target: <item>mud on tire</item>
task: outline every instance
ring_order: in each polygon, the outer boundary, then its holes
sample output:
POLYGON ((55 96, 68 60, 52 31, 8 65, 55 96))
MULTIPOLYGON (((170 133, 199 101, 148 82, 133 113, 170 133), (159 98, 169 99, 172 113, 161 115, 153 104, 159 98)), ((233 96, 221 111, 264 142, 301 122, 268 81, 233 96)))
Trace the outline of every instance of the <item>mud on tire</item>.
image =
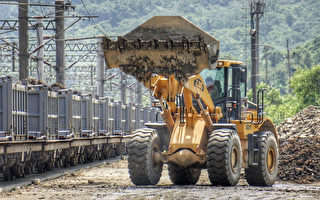
POLYGON ((140 129, 135 131, 128 145, 128 165, 130 177, 131 181, 136 185, 153 185, 157 184, 160 179, 162 171, 163 163, 157 159, 161 153, 161 143, 160 139, 156 130, 147 128, 143 128, 145 129, 140 129))
POLYGON ((191 167, 183 168, 180 167, 174 163, 168 163, 168 168, 170 179, 174 184, 179 185, 189 185, 196 184, 198 181, 200 176, 201 170, 200 168, 195 168, 191 167))
POLYGON ((274 183, 276 179, 278 172, 278 157, 279 159, 278 146, 276 140, 276 139, 273 133, 269 131, 265 131, 267 132, 258 133, 254 133, 258 135, 258 139, 259 155, 258 166, 249 166, 249 168, 245 169, 246 178, 249 185, 256 186, 272 186, 274 183))
POLYGON ((240 178, 242 154, 239 136, 234 130, 228 129, 219 129, 214 131, 213 131, 209 137, 207 153, 208 158, 207 163, 209 178, 212 185, 233 186, 237 184, 240 178))

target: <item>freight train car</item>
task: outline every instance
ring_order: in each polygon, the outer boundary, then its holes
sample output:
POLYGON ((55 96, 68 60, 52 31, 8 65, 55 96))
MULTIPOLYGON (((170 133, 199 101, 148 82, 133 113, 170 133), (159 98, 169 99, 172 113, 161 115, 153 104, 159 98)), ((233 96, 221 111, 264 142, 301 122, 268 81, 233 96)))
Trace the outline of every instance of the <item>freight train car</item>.
POLYGON ((0 175, 6 180, 22 177, 26 174, 35 173, 41 173, 52 170, 57 167, 66 167, 75 165, 79 163, 84 163, 116 156, 126 153, 126 144, 132 131, 136 129, 144 126, 144 122, 156 122, 156 116, 160 111, 153 108, 132 104, 124 105, 120 102, 115 102, 111 99, 104 97, 100 97, 89 95, 85 95, 75 91, 63 89, 51 88, 45 85, 28 85, 14 84, 11 77, 0 77, 0 175))

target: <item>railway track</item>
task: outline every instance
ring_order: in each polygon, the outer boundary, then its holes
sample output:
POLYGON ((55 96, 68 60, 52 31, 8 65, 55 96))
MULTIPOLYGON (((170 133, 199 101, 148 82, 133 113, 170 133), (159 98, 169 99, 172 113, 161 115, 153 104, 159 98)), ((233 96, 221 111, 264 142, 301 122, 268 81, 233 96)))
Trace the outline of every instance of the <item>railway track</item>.
POLYGON ((94 162, 82 164, 76 166, 72 166, 68 168, 57 168, 45 174, 33 174, 27 175, 23 178, 12 181, 0 181, 0 193, 3 192, 9 192, 17 188, 19 188, 32 184, 38 184, 43 181, 52 179, 57 178, 66 174, 71 174, 85 168, 90 168, 98 166, 103 164, 107 164, 115 162, 120 160, 122 156, 117 156, 112 158, 94 161, 94 162))

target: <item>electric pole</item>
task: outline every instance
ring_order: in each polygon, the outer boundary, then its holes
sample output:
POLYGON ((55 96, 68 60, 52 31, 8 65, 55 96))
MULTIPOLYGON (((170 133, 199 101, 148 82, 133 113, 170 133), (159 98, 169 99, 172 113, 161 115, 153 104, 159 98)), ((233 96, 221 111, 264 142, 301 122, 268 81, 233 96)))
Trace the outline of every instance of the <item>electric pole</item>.
POLYGON ((287 41, 287 61, 288 75, 288 81, 290 79, 291 75, 291 68, 290 53, 289 42, 290 42, 288 38, 287 41))
POLYGON ((259 76, 258 78, 259 72, 259 26, 260 18, 263 16, 264 12, 265 3, 264 0, 259 0, 257 1, 252 1, 250 2, 250 6, 251 12, 250 10, 251 20, 251 28, 250 32, 251 38, 251 59, 252 63, 251 78, 251 86, 253 94, 253 102, 255 103, 257 102, 257 98, 256 93, 257 93, 256 89, 256 85, 259 81, 259 76))
MULTIPOLYGON (((36 59, 37 63, 37 70, 38 78, 40 81, 44 81, 43 76, 44 78, 43 74, 44 68, 43 64, 44 60, 44 51, 43 47, 38 50, 36 59)), ((43 45, 43 20, 40 16, 39 18, 37 18, 36 28, 37 34, 37 43, 38 47, 42 45, 43 45)))
POLYGON ((265 62, 265 79, 267 86, 268 84, 268 61, 266 57, 265 62))
POLYGON ((137 88, 136 99, 136 103, 142 105, 142 85, 137 79, 136 84, 137 88))
POLYGON ((105 96, 104 95, 104 83, 105 81, 104 76, 105 72, 104 57, 102 45, 103 41, 102 38, 98 38, 97 51, 97 75, 96 73, 97 81, 97 94, 101 97, 105 96))
POLYGON ((66 72, 66 68, 65 47, 65 40, 64 42, 65 37, 64 30, 65 30, 64 17, 64 0, 55 0, 55 13, 56 19, 55 17, 56 27, 56 31, 55 29, 56 35, 56 82, 61 84, 65 86, 66 72))
POLYGON ((121 75, 120 88, 121 86, 121 100, 123 104, 126 104, 127 101, 126 100, 127 96, 126 93, 126 89, 127 81, 126 76, 124 72, 120 71, 121 75))
POLYGON ((16 49, 15 50, 16 43, 14 42, 11 48, 12 48, 12 70, 14 73, 15 69, 15 55, 16 51, 15 53, 16 49))
POLYGON ((20 0, 17 2, 22 3, 18 5, 19 15, 18 13, 19 29, 19 80, 24 80, 28 79, 28 73, 29 75, 28 66, 29 62, 28 43, 28 0, 20 0))

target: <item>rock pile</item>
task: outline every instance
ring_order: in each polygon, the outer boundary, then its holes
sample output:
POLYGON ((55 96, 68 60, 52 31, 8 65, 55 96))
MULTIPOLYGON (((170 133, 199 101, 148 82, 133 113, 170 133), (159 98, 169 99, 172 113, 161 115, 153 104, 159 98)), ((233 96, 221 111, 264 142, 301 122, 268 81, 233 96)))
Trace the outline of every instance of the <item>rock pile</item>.
POLYGON ((320 110, 318 107, 314 106, 309 106, 297 114, 293 117, 285 120, 279 125, 278 130, 278 131, 280 135, 280 139, 284 140, 284 139, 297 137, 301 138, 317 136, 320 136, 320 110))
POLYGON ((287 119, 279 125, 278 130, 280 137, 280 146, 279 150, 280 154, 279 169, 279 180, 294 181, 300 183, 308 183, 320 181, 320 109, 315 106, 310 106, 294 116, 294 117, 287 119))

